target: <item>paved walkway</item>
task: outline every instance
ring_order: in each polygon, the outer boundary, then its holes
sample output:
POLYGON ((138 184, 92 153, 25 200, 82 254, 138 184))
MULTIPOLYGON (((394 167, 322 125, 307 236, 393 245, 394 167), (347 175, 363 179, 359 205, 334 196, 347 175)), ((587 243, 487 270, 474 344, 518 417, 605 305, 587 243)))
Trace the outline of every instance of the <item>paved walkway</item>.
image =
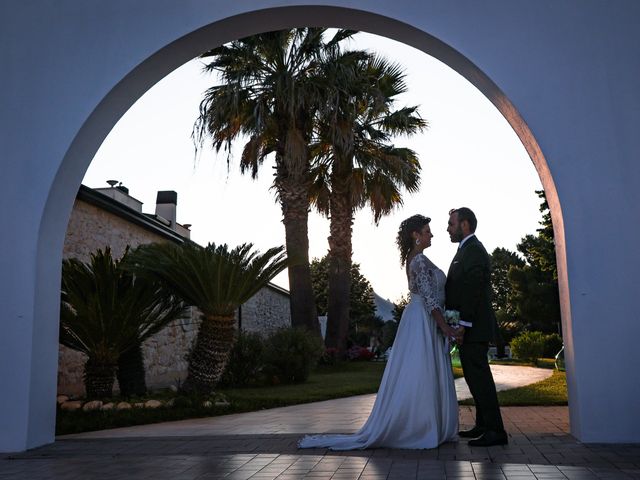
MULTIPOLYGON (((497 391, 507 390, 539 382, 549 377, 553 374, 553 370, 529 367, 498 365, 490 365, 497 391)), ((463 378, 459 378, 455 380, 456 392, 458 400, 466 399, 471 397, 468 387, 463 378)))
MULTIPOLYGON (((0 479, 24 480, 117 479, 252 479, 256 480, 279 479, 457 479, 548 480, 559 479, 640 479, 640 445, 610 445, 582 444, 569 435, 568 409, 564 407, 504 407, 502 411, 510 441, 509 445, 484 448, 472 448, 464 441, 447 443, 434 450, 407 450, 379 449, 345 452, 333 452, 323 449, 297 450, 297 439, 304 433, 355 432, 367 417, 374 400, 374 394, 249 413, 126 428, 59 437, 54 444, 0 459, 0 479)), ((538 373, 512 366, 493 368, 497 385, 530 383, 538 373)), ((462 428, 472 427, 474 415, 473 407, 461 406, 460 423, 462 428)))

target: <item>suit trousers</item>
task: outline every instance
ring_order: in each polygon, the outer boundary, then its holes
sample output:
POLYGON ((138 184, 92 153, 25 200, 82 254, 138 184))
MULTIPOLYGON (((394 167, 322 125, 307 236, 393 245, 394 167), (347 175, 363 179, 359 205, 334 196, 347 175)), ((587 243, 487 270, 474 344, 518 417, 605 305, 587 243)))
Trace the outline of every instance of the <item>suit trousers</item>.
POLYGON ((496 432, 503 432, 504 428, 497 397, 496 389, 488 360, 488 342, 466 342, 459 346, 461 364, 465 379, 475 403, 476 411, 476 426, 496 432))

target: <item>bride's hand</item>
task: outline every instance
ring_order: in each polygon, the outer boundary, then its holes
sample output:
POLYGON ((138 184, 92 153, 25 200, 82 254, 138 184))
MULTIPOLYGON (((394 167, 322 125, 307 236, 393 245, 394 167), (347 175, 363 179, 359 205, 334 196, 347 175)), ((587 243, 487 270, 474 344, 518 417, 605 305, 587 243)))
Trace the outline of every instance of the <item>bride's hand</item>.
POLYGON ((442 329, 442 332, 444 336, 450 339, 454 339, 456 337, 457 333, 451 326, 445 324, 442 329))

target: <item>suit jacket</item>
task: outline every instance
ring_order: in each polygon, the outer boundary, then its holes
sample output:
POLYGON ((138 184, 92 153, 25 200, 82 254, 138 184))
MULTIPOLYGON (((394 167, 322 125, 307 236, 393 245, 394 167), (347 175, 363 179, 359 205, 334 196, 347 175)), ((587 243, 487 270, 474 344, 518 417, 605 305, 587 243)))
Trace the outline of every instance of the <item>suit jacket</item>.
POLYGON ((497 332, 497 324, 491 301, 491 274, 490 257, 480 241, 474 235, 467 240, 458 251, 453 260, 449 269, 445 288, 446 300, 446 309, 459 311, 461 320, 472 323, 472 327, 466 328, 464 342, 490 342, 494 340, 497 332))

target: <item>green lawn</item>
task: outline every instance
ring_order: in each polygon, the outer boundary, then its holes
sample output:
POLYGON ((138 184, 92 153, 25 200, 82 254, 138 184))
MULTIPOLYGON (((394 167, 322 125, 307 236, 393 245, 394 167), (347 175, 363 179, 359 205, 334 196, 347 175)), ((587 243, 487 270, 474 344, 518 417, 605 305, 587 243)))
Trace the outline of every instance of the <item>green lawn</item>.
MULTIPOLYGON (((312 374, 307 382, 301 384, 219 390, 231 403, 227 406, 202 407, 200 401, 183 397, 181 405, 170 408, 124 410, 126 411, 68 412, 58 410, 56 429, 58 435, 72 433, 193 418, 206 417, 319 401, 377 392, 385 365, 383 362, 347 362, 331 367, 321 366, 312 374)), ((533 385, 499 393, 500 405, 562 405, 567 403, 565 372, 555 372, 551 378, 533 385)), ((170 394, 166 391, 149 397, 167 399, 170 394)), ((461 369, 454 367, 454 374, 456 378, 462 375, 461 369)), ((462 401, 461 404, 473 404, 468 401, 462 401)))
MULTIPOLYGON (((537 406, 560 405, 567 405, 568 401, 567 395, 566 376, 565 372, 554 370, 552 376, 542 381, 526 386, 504 391, 498 392, 498 399, 501 406, 537 406)), ((473 399, 469 399, 458 402, 462 405, 473 405, 473 399)))
POLYGON ((510 406, 532 406, 555 405, 568 405, 566 378, 566 373, 555 370, 551 377, 540 382, 530 385, 500 392, 498 392, 499 401, 501 405, 510 406))
POLYGON ((268 403, 274 406, 280 406, 319 401, 377 392, 386 363, 382 362, 344 362, 333 366, 321 366, 314 371, 306 382, 301 384, 246 388, 226 389, 221 389, 220 392, 227 396, 231 402, 253 402, 268 403))

